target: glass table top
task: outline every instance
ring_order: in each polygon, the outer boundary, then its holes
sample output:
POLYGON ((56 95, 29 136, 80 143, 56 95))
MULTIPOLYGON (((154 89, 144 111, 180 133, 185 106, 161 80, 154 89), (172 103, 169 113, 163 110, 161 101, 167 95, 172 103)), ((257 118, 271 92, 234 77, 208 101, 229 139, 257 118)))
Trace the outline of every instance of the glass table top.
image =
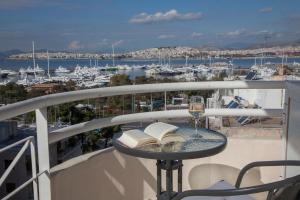
POLYGON ((164 143, 157 143, 144 145, 136 148, 137 149, 144 151, 157 152, 164 152, 168 153, 177 152, 191 152, 205 150, 214 148, 224 144, 225 140, 224 136, 220 134, 210 130, 206 129, 198 129, 196 132, 196 129, 190 128, 181 128, 174 132, 179 135, 185 140, 181 141, 177 141, 164 143))
POLYGON ((186 127, 182 127, 173 132, 177 135, 183 138, 183 140, 174 141, 148 144, 139 147, 133 148, 128 147, 120 142, 116 138, 114 141, 114 145, 116 149, 124 153, 132 155, 138 157, 150 158, 155 159, 190 159, 210 156, 218 153, 222 151, 225 147, 227 143, 227 139, 223 134, 207 129, 198 129, 186 127))

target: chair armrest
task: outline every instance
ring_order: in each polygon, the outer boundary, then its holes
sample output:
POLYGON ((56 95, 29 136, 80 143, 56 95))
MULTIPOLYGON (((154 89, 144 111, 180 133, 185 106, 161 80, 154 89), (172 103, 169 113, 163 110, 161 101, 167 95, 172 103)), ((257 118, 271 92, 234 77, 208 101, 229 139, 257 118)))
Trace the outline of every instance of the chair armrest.
POLYGON ((298 160, 277 160, 275 161, 263 161, 253 162, 246 165, 240 172, 236 181, 235 187, 238 188, 240 187, 242 180, 247 171, 252 168, 257 167, 277 166, 300 166, 300 161, 298 160))
POLYGON ((188 190, 177 194, 173 199, 174 200, 180 200, 183 198, 191 196, 222 196, 234 196, 247 195, 256 193, 273 191, 275 189, 281 188, 287 186, 287 185, 291 185, 295 183, 300 182, 300 175, 295 176, 284 180, 274 182, 260 185, 252 186, 248 187, 231 189, 219 190, 214 189, 212 190, 208 189, 202 190, 188 190))

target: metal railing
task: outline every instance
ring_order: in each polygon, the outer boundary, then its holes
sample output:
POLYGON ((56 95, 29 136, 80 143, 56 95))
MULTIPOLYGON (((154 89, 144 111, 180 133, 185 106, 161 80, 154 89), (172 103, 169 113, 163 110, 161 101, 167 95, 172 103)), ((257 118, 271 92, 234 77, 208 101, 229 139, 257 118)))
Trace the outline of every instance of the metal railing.
POLYGON ((34 137, 30 136, 5 147, 1 149, 0 150, 0 154, 4 152, 21 144, 24 144, 20 150, 7 168, 3 174, 0 179, 0 188, 20 159, 24 154, 29 146, 30 146, 31 165, 32 167, 32 178, 31 178, 21 185, 14 190, 2 199, 2 200, 6 200, 10 198, 23 189, 31 183, 33 184, 33 196, 34 200, 38 200, 38 190, 37 177, 44 172, 37 174, 36 163, 36 155, 34 141, 34 137))
MULTIPOLYGON (((39 172, 37 175, 36 171, 34 146, 32 142, 33 138, 17 142, 16 144, 25 143, 20 152, 16 157, 12 164, 14 164, 24 152, 29 145, 31 146, 32 156, 33 174, 32 178, 19 187, 13 192, 6 197, 6 199, 10 197, 32 182, 34 185, 34 199, 51 200, 51 186, 49 174, 50 170, 49 148, 49 144, 80 133, 97 128, 145 120, 148 119, 167 118, 190 117, 187 110, 176 110, 139 113, 108 118, 98 119, 78 124, 65 128, 54 131, 48 135, 48 130, 47 107, 69 102, 87 99, 98 98, 122 95, 147 93, 164 92, 165 100, 166 105, 166 93, 170 91, 186 91, 224 89, 285 89, 285 82, 281 81, 209 81, 207 82, 193 82, 171 83, 152 84, 134 85, 100 88, 76 91, 47 95, 15 103, 0 107, 0 121, 14 117, 31 111, 35 111, 37 132, 37 143, 39 172), (37 182, 39 186, 37 191, 37 182)), ((273 109, 268 110, 260 109, 207 109, 205 113, 208 116, 214 115, 225 116, 249 115, 254 116, 280 116, 283 110, 273 109)), ((3 151, 11 147, 7 146, 3 151)), ((12 170, 9 168, 7 174, 12 170)), ((2 184, 5 178, 0 182, 2 184)))

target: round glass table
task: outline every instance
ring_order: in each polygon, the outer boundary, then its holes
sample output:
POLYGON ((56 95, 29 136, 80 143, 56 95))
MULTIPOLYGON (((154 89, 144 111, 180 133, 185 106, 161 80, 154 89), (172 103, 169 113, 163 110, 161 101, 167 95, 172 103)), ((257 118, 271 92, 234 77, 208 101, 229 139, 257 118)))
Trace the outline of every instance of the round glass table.
POLYGON ((155 143, 149 144, 135 148, 131 148, 125 145, 118 141, 118 136, 114 138, 113 143, 115 148, 122 153, 137 157, 157 160, 157 200, 170 200, 176 196, 176 194, 182 192, 182 166, 183 168, 182 160, 193 159, 207 157, 212 156, 224 150, 226 146, 227 142, 227 138, 222 134, 218 132, 207 129, 197 129, 186 127, 181 127, 174 132, 184 138, 182 141, 170 142, 162 144, 155 143), (173 170, 178 170, 178 188, 177 192, 173 192, 173 170), (166 170, 166 191, 162 191, 161 182, 161 174, 162 170, 166 170))

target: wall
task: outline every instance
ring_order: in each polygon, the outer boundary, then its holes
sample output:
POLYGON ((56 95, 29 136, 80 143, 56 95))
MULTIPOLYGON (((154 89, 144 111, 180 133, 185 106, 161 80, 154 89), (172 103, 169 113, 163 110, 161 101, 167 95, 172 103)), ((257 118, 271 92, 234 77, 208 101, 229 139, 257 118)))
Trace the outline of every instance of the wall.
MULTIPOLYGON (((139 159, 119 153, 113 148, 108 149, 81 156, 70 160, 51 169, 52 200, 80 200, 84 199, 95 200, 104 200, 108 199, 113 200, 154 200, 156 188, 156 166, 154 160, 144 159, 139 159)), ((209 186, 216 180, 208 174, 198 178, 199 183, 195 182, 191 173, 197 171, 197 167, 203 164, 221 164, 235 168, 240 169, 249 162, 260 160, 267 160, 282 159, 283 144, 281 139, 251 139, 229 138, 227 147, 221 154, 207 158, 189 160, 183 161, 183 189, 186 190, 191 188, 195 188, 198 184, 202 186, 209 186)), ((282 168, 264 168, 259 171, 260 180, 265 182, 269 181, 276 180, 282 175, 282 168)), ((236 177, 231 178, 227 181, 233 182, 236 177)), ((176 174, 173 179, 176 180, 176 174)))
MULTIPOLYGON (((287 134, 287 144, 286 155, 287 159, 294 160, 300 160, 300 123, 299 124, 300 116, 300 83, 294 82, 287 82, 287 93, 286 98, 287 98, 286 102, 288 103, 288 99, 290 99, 290 101, 289 110, 287 107, 286 113, 289 114, 286 132, 287 134)), ((292 176, 300 173, 300 167, 287 167, 287 176, 292 176)))
POLYGON ((16 121, 1 121, 0 124, 0 144, 3 141, 7 140, 15 136, 16 135, 17 123, 16 121))
POLYGON ((284 98, 284 90, 278 89, 258 89, 260 90, 254 89, 236 89, 235 88, 234 93, 235 96, 239 96, 249 101, 250 104, 256 104, 263 108, 268 109, 272 108, 275 109, 279 109, 283 108, 284 98))

